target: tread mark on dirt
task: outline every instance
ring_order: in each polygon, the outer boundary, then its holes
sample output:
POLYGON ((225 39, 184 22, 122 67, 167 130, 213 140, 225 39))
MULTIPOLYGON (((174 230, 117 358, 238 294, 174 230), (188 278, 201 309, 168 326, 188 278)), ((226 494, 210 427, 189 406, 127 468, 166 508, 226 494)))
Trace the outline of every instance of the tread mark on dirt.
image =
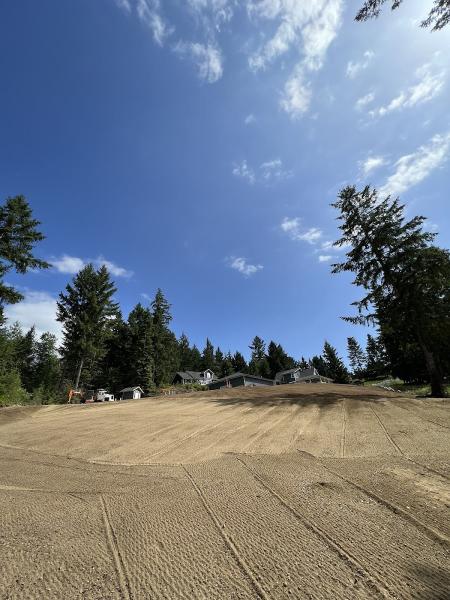
MULTIPOLYGON (((228 417, 224 419, 213 425, 209 425, 195 431, 180 439, 171 442, 162 448, 153 453, 147 456, 148 458, 152 458, 159 455, 178 447, 187 441, 201 434, 214 429, 235 418, 234 413, 228 417)), ((247 409, 244 413, 249 411, 252 409, 247 409)))
POLYGON ((114 562, 122 597, 126 600, 131 600, 132 598, 129 581, 123 560, 121 555, 109 512, 106 502, 102 494, 99 494, 107 541, 107 543, 113 556, 114 562))
POLYGON ((405 455, 404 458, 405 458, 410 462, 426 470, 447 480, 450 480, 450 477, 443 473, 437 470, 423 464, 405 455))
POLYGON ((199 497, 205 509, 208 513, 214 524, 218 530, 225 543, 233 555, 244 574, 250 581, 256 592, 259 597, 264 600, 269 600, 269 597, 259 583, 234 543, 225 531, 216 515, 206 499, 201 489, 195 481, 192 476, 184 465, 182 466, 189 480, 199 497))
POLYGON ((282 421, 293 419, 290 413, 282 416, 277 420, 254 436, 242 449, 241 447, 241 451, 245 453, 246 450, 272 430, 282 421))
POLYGON ((436 425, 443 428, 450 429, 450 427, 441 423, 435 421, 421 416, 414 411, 409 408, 406 407, 399 404, 397 404, 398 407, 409 412, 419 419, 436 425))
POLYGON ((396 450, 399 455, 404 456, 403 452, 396 442, 395 442, 390 434, 379 416, 372 406, 369 403, 369 406, 371 410, 375 416, 378 421, 380 426, 385 434, 386 437, 391 444, 396 450))
POLYGON ((345 402, 345 397, 344 399, 343 397, 341 407, 342 405, 342 425, 341 446, 341 458, 345 458, 345 451, 346 433, 346 429, 347 425, 346 421, 345 402))
POLYGON ((385 586, 383 582, 378 579, 378 577, 371 575, 362 564, 334 539, 327 533, 313 523, 306 517, 298 512, 293 506, 280 495, 270 486, 249 466, 239 457, 234 457, 243 465, 258 483, 259 483, 268 491, 304 525, 309 530, 322 540, 343 560, 355 571, 362 573, 367 584, 371 588, 384 598, 395 598, 385 586))
POLYGON ((321 465, 332 474, 355 488, 377 502, 382 505, 395 514, 400 516, 406 520, 428 536, 434 541, 442 545, 448 550, 450 546, 450 540, 446 535, 427 525, 397 505, 376 494, 364 486, 342 475, 338 472, 330 468, 321 461, 317 460, 321 465))

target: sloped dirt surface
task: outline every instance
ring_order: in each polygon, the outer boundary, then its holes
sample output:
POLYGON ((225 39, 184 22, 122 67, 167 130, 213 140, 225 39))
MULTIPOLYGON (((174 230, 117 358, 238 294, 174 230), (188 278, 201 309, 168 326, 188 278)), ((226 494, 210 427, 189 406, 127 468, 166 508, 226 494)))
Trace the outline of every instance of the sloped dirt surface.
POLYGON ((450 588, 449 403, 439 400, 413 400, 350 386, 296 385, 257 390, 239 389, 111 404, 0 409, 0 599, 6 599, 245 599, 341 599, 380 598, 445 600, 450 588))

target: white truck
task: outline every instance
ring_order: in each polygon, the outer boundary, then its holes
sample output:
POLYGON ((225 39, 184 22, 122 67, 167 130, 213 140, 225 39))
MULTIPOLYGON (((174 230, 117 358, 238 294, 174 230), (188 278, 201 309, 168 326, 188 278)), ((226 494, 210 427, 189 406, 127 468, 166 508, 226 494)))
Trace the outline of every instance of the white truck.
POLYGON ((114 395, 109 393, 104 389, 98 389, 95 395, 95 401, 98 402, 103 402, 107 401, 110 402, 115 401, 114 395))

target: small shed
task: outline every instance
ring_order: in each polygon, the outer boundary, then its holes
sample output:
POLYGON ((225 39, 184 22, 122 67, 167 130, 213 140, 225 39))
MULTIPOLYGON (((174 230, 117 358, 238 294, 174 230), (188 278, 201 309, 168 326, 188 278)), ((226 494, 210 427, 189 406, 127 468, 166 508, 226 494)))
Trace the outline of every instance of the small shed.
POLYGON ((144 392, 143 392, 142 388, 138 386, 133 386, 135 387, 128 387, 123 389, 119 391, 120 400, 133 399, 140 399, 144 392))

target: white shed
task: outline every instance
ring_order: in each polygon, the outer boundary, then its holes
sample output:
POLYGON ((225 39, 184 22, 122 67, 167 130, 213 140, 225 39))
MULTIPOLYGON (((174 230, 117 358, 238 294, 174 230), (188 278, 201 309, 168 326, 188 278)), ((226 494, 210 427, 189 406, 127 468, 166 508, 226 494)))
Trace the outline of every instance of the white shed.
POLYGON ((119 395, 121 400, 130 399, 140 399, 144 392, 143 392, 142 388, 138 386, 133 386, 135 387, 128 387, 121 390, 120 389, 119 395))

